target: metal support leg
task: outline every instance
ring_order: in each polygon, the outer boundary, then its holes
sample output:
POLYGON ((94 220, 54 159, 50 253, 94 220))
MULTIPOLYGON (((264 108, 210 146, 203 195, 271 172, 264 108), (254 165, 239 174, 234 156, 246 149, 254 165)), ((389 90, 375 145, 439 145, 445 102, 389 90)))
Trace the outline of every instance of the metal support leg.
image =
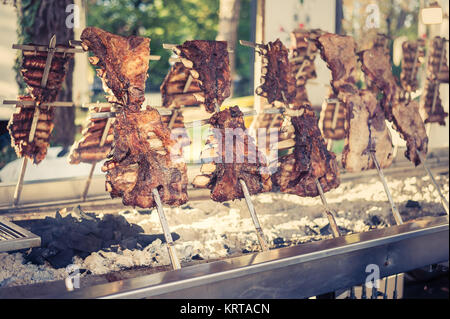
POLYGON ((336 222, 333 214, 327 203, 323 190, 318 179, 316 179, 316 182, 317 188, 319 192, 322 203, 325 209, 326 215, 329 221, 331 229, 332 229, 333 237, 339 237, 340 235, 339 229, 336 222))
POLYGON ((86 181, 85 187, 82 196, 82 201, 85 202, 87 197, 88 191, 92 180, 93 174, 94 171, 96 166, 96 162, 94 162, 91 167, 89 175, 86 181))
POLYGON ((256 234, 260 245, 263 251, 269 251, 268 246, 264 238, 264 235, 261 227, 254 207, 246 184, 245 183, 241 178, 239 181, 241 185, 244 194, 245 200, 256 230, 256 234))
POLYGON ((449 212, 449 204, 447 200, 443 194, 440 188, 431 171, 427 166, 425 162, 426 158, 425 159, 419 151, 416 151, 423 166, 431 180, 433 185, 438 192, 443 206, 448 216, 449 212))
POLYGON ((23 157, 23 159, 20 172, 19 177, 15 190, 14 197, 14 202, 13 200, 14 206, 17 206, 19 202, 22 189, 23 185, 24 177, 26 171, 28 159, 27 157, 23 157))
POLYGON ((160 221, 166 241, 168 249, 169 255, 173 268, 174 269, 181 269, 181 266, 176 254, 173 241, 168 225, 165 215, 160 197, 157 189, 156 188, 152 190, 152 191, 156 205, 160 221))

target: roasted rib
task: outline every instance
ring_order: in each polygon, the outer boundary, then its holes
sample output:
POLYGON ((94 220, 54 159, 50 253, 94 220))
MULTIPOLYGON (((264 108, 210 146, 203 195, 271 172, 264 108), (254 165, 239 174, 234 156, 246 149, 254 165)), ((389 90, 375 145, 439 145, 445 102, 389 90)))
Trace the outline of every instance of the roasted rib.
POLYGON ((145 99, 145 82, 147 78, 147 72, 149 64, 150 48, 150 39, 136 36, 124 37, 112 34, 96 27, 87 27, 83 31, 80 37, 82 41, 82 47, 86 50, 92 51, 95 55, 89 58, 91 64, 99 67, 97 74, 102 80, 105 86, 109 88, 115 96, 114 101, 109 97, 109 102, 115 102, 133 111, 139 110, 145 99))
POLYGON ((328 97, 323 103, 322 108, 319 118, 319 127, 322 132, 323 136, 327 139, 338 140, 345 138, 348 124, 347 125, 346 105, 340 102, 335 94, 331 93, 328 97), (327 99, 336 100, 336 102, 327 102, 327 99))
POLYGON ((291 70, 288 57, 289 53, 287 49, 278 38, 275 42, 270 42, 264 45, 260 45, 257 50, 262 54, 262 66, 260 84, 256 89, 255 93, 266 98, 270 104, 276 101, 283 103, 293 103, 296 94, 295 85, 295 79, 291 70))
MULTIPOLYGON (((29 143, 29 137, 36 108, 37 107, 18 107, 18 111, 12 114, 11 118, 8 124, 8 128, 11 138, 11 146, 15 148, 16 153, 18 157, 27 157, 35 164, 39 163, 45 158, 49 144, 50 135, 54 126, 53 121, 53 108, 47 109, 39 106, 39 115, 33 140, 29 143)), ((34 101, 34 99, 30 96, 19 96, 19 101, 34 101)))
POLYGON ((394 158, 392 140, 388 129, 386 125, 384 113, 377 100, 376 94, 368 90, 363 90, 356 94, 352 94, 347 100, 348 124, 349 122, 348 134, 342 155, 342 163, 346 171, 353 172, 376 168, 375 164, 372 159, 369 152, 374 151, 377 160, 381 168, 385 168, 390 166, 394 158))
POLYGON ((317 125, 317 119, 311 108, 305 106, 303 115, 290 118, 295 131, 295 146, 292 154, 285 156, 280 159, 280 166, 278 172, 272 176, 274 184, 279 186, 282 192, 294 194, 304 197, 314 197, 320 195, 315 180, 319 180, 324 192, 328 191, 339 186, 340 182, 339 177, 339 171, 334 153, 327 151, 325 142, 317 125))
POLYGON ((387 119, 393 122, 393 127, 399 132, 401 137, 406 141, 407 149, 404 155, 416 165, 420 164, 420 159, 416 151, 426 154, 427 151, 428 139, 422 118, 419 113, 419 104, 415 101, 408 102, 401 99, 402 91, 392 73, 392 69, 389 56, 387 52, 380 48, 374 48, 359 53, 362 64, 362 70, 371 81, 383 92, 384 96, 382 102, 387 119))
MULTIPOLYGON (((215 104, 221 105, 226 98, 230 96, 231 79, 229 59, 226 41, 192 40, 194 41, 187 41, 181 45, 175 47, 173 50, 181 59, 181 61, 185 68, 188 69, 190 74, 196 81, 203 94, 192 95, 192 98, 204 105, 206 110, 211 113, 215 111, 215 104)), ((190 105, 187 101, 182 105, 190 105)))
POLYGON ((194 187, 205 187, 211 189, 211 198, 215 201, 221 202, 245 197, 241 187, 239 180, 243 180, 246 184, 250 194, 254 194, 271 191, 272 185, 271 179, 265 158, 256 147, 251 137, 245 133, 243 114, 237 106, 235 106, 214 114, 210 119, 210 123, 214 129, 214 135, 210 137, 207 143, 207 149, 202 152, 203 159, 209 159, 208 163, 204 163, 201 170, 203 174, 196 177, 193 182, 194 187))
POLYGON ((156 206, 152 193, 152 189, 157 189, 163 203, 173 206, 178 206, 187 202, 187 178, 186 165, 182 156, 181 151, 176 142, 171 138, 171 134, 167 127, 162 123, 161 118, 157 110, 149 107, 141 112, 131 112, 126 109, 117 115, 114 125, 114 147, 112 151, 112 158, 105 163, 101 170, 106 173, 106 188, 112 197, 122 197, 124 205, 138 206, 144 208, 150 208, 156 206))
MULTIPOLYGON (((86 124, 82 132, 82 138, 73 144, 69 156, 69 160, 70 164, 89 163, 95 163, 104 160, 110 152, 114 138, 113 127, 114 118, 108 119, 88 119, 86 124), (110 122, 107 133, 105 131, 108 121, 110 122)), ((98 112, 110 112, 112 107, 99 107, 95 106, 89 110, 89 114, 94 114, 98 112)))
POLYGON ((403 52, 402 65, 402 70, 400 74, 400 81, 403 89, 409 92, 415 92, 419 87, 417 75, 425 56, 425 45, 424 41, 420 39, 416 41, 405 41, 402 45, 403 52))
POLYGON ((432 42, 431 47, 431 51, 429 55, 427 67, 426 81, 424 91, 421 97, 420 106, 420 113, 426 124, 427 123, 438 123, 441 125, 445 126, 445 118, 449 115, 444 111, 440 95, 440 83, 448 83, 449 71, 446 59, 445 40, 439 37, 435 37, 432 42))

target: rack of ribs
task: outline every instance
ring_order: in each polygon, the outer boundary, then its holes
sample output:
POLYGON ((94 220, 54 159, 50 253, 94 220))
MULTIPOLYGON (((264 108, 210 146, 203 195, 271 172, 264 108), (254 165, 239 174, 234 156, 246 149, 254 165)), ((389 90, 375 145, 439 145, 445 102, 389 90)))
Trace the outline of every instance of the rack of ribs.
POLYGON ((272 177, 274 185, 278 185, 282 192, 294 194, 304 197, 314 197, 320 195, 317 187, 316 180, 320 182, 324 192, 328 191, 340 185, 338 165, 334 153, 327 151, 325 142, 317 125, 317 119, 313 111, 310 107, 304 106, 304 113, 300 116, 292 117, 291 121, 295 131, 295 144, 293 153, 283 157, 280 160, 280 166, 278 170, 272 177))
POLYGON ((260 84, 255 90, 256 94, 267 98, 268 102, 272 103, 276 101, 286 104, 293 103, 296 94, 295 85, 295 79, 291 70, 288 56, 289 52, 278 38, 276 41, 258 45, 256 51, 262 55, 262 64, 260 84))
POLYGON ((172 139, 170 131, 162 122, 158 110, 148 107, 140 112, 132 112, 126 109, 117 115, 114 125, 114 145, 110 159, 102 166, 102 171, 106 173, 106 188, 112 197, 122 197, 124 205, 138 206, 144 208, 156 207, 152 192, 153 188, 158 190, 162 203, 177 207, 187 202, 187 178, 186 165, 176 141, 172 139))
MULTIPOLYGON (((49 71, 45 88, 41 87, 42 80, 47 59, 48 52, 23 50, 22 57, 22 66, 21 73, 26 84, 29 95, 25 96, 19 96, 19 101, 35 101, 35 106, 20 106, 16 112, 12 115, 8 124, 8 129, 11 136, 11 145, 15 148, 16 154, 20 157, 24 156, 30 159, 33 163, 38 164, 45 158, 49 144, 49 139, 54 126, 53 121, 53 108, 40 105, 43 103, 55 101, 64 81, 69 60, 73 58, 73 53, 66 53, 54 52, 49 71), (30 137, 33 124, 33 118, 36 124, 34 135, 30 137)), ((65 47, 61 45, 57 47, 65 47)))
POLYGON ((362 65, 362 69, 365 74, 384 95, 382 102, 387 119, 393 122, 393 127, 398 131, 400 135, 406 142, 407 149, 404 155, 417 166, 421 162, 417 152, 426 153, 428 145, 428 139, 423 121, 419 113, 419 104, 415 101, 408 102, 400 98, 402 91, 392 73, 392 68, 389 55, 384 49, 378 48, 373 48, 369 50, 361 51, 359 55, 362 65))
POLYGON ((94 55, 89 58, 91 64, 98 67, 97 74, 102 80, 104 85, 112 91, 115 99, 108 98, 110 102, 114 102, 135 111, 139 110, 145 99, 145 82, 147 78, 147 72, 149 64, 150 50, 149 51, 150 39, 136 36, 124 37, 116 35, 95 27, 87 27, 83 31, 80 37, 83 49, 87 51, 92 51, 94 55))
POLYGON ((340 102, 335 94, 331 92, 328 97, 323 103, 321 112, 319 118, 319 127, 323 134, 324 138, 334 140, 340 140, 345 138, 346 132, 348 128, 346 111, 347 109, 344 104, 340 102), (328 102, 328 100, 333 100, 335 101, 328 102))
MULTIPOLYGON (((69 156, 69 164, 90 163, 95 163, 104 160, 110 152, 114 138, 113 127, 114 118, 104 119, 96 119, 88 118, 87 122, 82 132, 82 138, 72 146, 69 156)), ((103 107, 99 107, 95 106, 90 108, 89 113, 92 114, 100 112, 111 112, 111 106, 103 107)))
POLYGON ((439 87, 440 89, 440 83, 448 83, 449 79, 449 71, 446 59, 445 39, 436 36, 431 43, 431 51, 429 55, 427 67, 426 81, 424 91, 421 98, 419 111, 426 124, 427 123, 438 123, 441 125, 445 126, 445 118, 449 115, 444 110, 440 96, 439 87))
POLYGON ((317 76, 315 67, 314 62, 318 49, 314 41, 310 40, 310 33, 315 31, 309 31, 298 29, 291 32, 290 37, 291 40, 290 53, 291 68, 295 75, 296 82, 296 86, 301 86, 305 84, 307 80, 316 78, 317 76))
MULTIPOLYGON (((184 43, 173 48, 173 51, 180 57, 182 65, 187 69, 189 73, 196 81, 192 88, 194 91, 196 86, 204 93, 191 93, 190 97, 184 96, 187 100, 183 101, 181 105, 187 105, 199 102, 204 105, 207 112, 214 113, 216 104, 221 105, 226 98, 230 96, 231 79, 229 59, 226 41, 193 40, 184 42, 184 43)), ((166 88, 165 96, 169 96, 169 83, 164 84, 166 88)), ((177 72, 187 74, 186 71, 176 71, 174 65, 174 73, 177 72)), ((165 99, 165 103, 174 103, 169 101, 165 99)), ((182 68, 179 64, 177 67, 182 68)))
POLYGON ((419 87, 417 75, 425 56, 425 41, 421 39, 416 41, 405 41, 402 45, 403 52, 402 63, 402 70, 400 74, 400 81, 403 89, 409 92, 415 92, 419 87))
POLYGON ((247 186, 250 194, 257 194, 263 192, 269 192, 272 188, 272 182, 264 155, 257 148, 253 141, 252 137, 245 133, 245 128, 243 114, 237 106, 235 106, 213 114, 209 121, 213 128, 214 133, 207 141, 207 147, 202 153, 203 159, 207 159, 207 163, 203 164, 201 169, 202 175, 196 176, 193 182, 194 187, 207 188, 211 189, 211 198, 215 201, 222 202, 245 197, 239 181, 243 180, 247 186))
MULTIPOLYGON (((30 143, 29 136, 35 112, 35 107, 22 107, 24 106, 18 108, 18 112, 13 113, 8 124, 8 128, 11 138, 11 146, 14 147, 16 154, 20 157, 24 156, 30 159, 34 164, 38 164, 45 158, 49 144, 50 135, 54 126, 53 121, 53 108, 48 109, 39 107, 39 112, 33 140, 30 143)), ((19 96, 19 101, 34 101, 34 99, 30 96, 19 96)))

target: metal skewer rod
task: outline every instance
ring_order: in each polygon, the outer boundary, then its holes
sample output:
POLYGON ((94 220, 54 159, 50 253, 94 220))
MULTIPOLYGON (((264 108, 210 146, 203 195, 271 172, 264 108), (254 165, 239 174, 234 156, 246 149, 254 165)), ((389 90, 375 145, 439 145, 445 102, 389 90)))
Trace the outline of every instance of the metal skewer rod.
POLYGON ((389 189, 386 181, 384 175, 373 150, 372 149, 369 153, 372 159, 375 164, 378 174, 382 183, 386 194, 390 203, 392 211, 396 224, 399 225, 403 224, 403 221, 399 212, 394 202, 389 189))
POLYGON ((16 185, 13 201, 14 206, 17 206, 19 202, 21 193, 22 192, 23 182, 26 170, 28 159, 27 157, 23 157, 21 168, 18 181, 16 185))
POLYGON ((260 245, 263 251, 268 251, 269 249, 267 244, 264 238, 264 235, 261 227, 254 207, 246 184, 241 178, 239 181, 241 185, 244 194, 245 200, 256 230, 256 234, 260 245))
POLYGON ((50 40, 46 62, 41 81, 41 87, 44 88, 47 86, 47 82, 50 69, 53 58, 55 52, 56 42, 56 35, 53 35, 50 40))
POLYGON ((421 153, 417 150, 416 151, 417 155, 418 155, 421 162, 423 166, 431 180, 433 185, 438 192, 443 206, 448 216, 449 212, 449 204, 447 200, 443 194, 433 175, 431 171, 428 167, 425 162, 426 158, 423 157, 421 153))
POLYGON ((324 206, 326 215, 329 221, 330 225, 333 235, 334 238, 340 237, 341 235, 334 216, 333 213, 329 207, 327 201, 320 183, 318 179, 315 180, 316 183, 323 206, 324 206))
MULTIPOLYGON (((49 50, 50 49, 46 46, 40 45, 42 46, 31 45, 13 44, 12 49, 22 50, 29 51, 41 51, 48 52, 49 50)), ((70 48, 60 47, 56 47, 54 52, 63 53, 84 53, 84 50, 80 49, 70 48)))
MULTIPOLYGON (((32 107, 36 105, 36 101, 30 101, 10 100, 4 100, 3 103, 5 105, 14 105, 17 107, 32 107)), ((45 103, 45 102, 40 104, 40 106, 53 107, 71 107, 75 106, 75 104, 71 102, 57 102, 45 103)))
POLYGON ((158 190, 155 187, 152 191, 160 221, 163 231, 167 245, 169 256, 174 270, 181 269, 181 266, 176 253, 173 240, 170 232, 165 214, 163 208, 159 194, 158 190))

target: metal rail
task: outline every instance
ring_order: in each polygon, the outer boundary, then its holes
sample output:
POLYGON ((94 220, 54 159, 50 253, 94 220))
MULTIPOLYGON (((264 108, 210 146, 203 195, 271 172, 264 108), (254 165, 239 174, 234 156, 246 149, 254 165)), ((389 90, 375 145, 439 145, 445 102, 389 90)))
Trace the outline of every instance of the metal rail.
POLYGON ((29 286, 0 289, 0 298, 190 298, 304 298, 346 288, 364 283, 368 274, 365 271, 367 264, 379 265, 380 276, 384 277, 448 260, 449 256, 449 231, 448 216, 413 221, 400 225, 296 246, 249 254, 224 260, 185 267, 179 270, 169 271, 89 287, 67 292, 63 281, 49 289, 35 288, 29 286))

